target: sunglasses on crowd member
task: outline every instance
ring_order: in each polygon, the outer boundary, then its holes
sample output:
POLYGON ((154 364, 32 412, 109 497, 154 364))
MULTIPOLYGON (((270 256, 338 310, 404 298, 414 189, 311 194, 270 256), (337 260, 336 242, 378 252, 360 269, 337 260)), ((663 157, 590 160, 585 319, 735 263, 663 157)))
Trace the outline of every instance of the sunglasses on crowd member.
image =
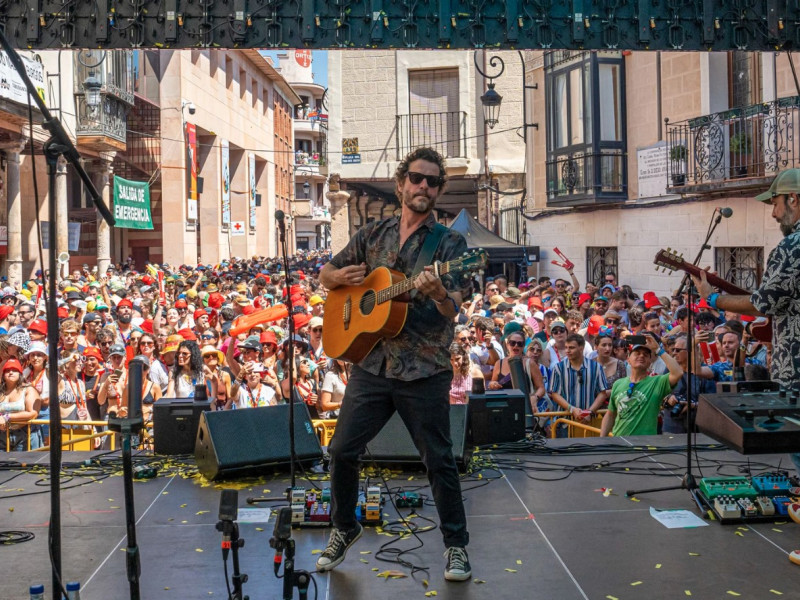
POLYGON ((315 327, 311 329, 311 332, 317 333, 321 333, 323 329, 322 327, 315 327))
POLYGON ((611 324, 617 325, 621 323, 621 321, 620 319, 610 318, 611 319, 606 319, 606 323, 611 324))
POLYGON ((507 343, 509 347, 522 347, 524 346, 524 342, 517 340, 508 340, 507 343))
POLYGON ((557 283, 556 286, 556 288, 563 288, 567 287, 565 283, 557 283))
POLYGON ((566 333, 566 329, 564 328, 558 327, 551 329, 551 333, 556 334, 566 333))
POLYGON ((420 184, 424 179, 430 188, 437 188, 444 184, 444 178, 436 175, 426 175, 418 172, 408 171, 407 176, 410 182, 415 185, 420 184))

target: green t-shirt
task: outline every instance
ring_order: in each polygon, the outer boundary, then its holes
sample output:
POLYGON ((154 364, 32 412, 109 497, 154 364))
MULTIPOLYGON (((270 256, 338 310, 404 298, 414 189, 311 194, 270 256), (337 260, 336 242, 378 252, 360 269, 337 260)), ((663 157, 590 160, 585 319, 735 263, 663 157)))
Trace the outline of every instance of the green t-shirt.
POLYGON ((650 376, 637 383, 630 398, 628 396, 630 377, 619 379, 613 384, 609 406, 609 410, 617 414, 612 432, 615 437, 637 435, 653 435, 657 434, 658 417, 664 397, 671 392, 668 374, 650 376))

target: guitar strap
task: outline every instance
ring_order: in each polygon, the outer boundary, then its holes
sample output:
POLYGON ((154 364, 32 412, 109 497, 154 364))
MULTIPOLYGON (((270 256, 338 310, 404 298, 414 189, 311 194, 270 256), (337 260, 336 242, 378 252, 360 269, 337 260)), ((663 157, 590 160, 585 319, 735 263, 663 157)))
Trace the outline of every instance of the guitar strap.
MULTIPOLYGON (((422 272, 426 266, 431 265, 433 261, 433 257, 445 232, 447 231, 447 227, 437 222, 433 229, 426 237, 415 265, 411 277, 415 276, 422 272)), ((416 296, 417 290, 415 289, 409 293, 412 298, 416 296)))

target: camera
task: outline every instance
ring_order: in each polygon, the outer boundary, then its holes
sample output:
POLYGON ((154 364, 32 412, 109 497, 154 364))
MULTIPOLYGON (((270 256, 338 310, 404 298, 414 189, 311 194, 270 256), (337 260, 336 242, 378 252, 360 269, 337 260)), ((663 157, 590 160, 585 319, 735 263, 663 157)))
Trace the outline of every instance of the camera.
POLYGON ((679 403, 672 407, 670 411, 670 415, 673 419, 677 419, 680 418, 683 407, 683 405, 679 403))

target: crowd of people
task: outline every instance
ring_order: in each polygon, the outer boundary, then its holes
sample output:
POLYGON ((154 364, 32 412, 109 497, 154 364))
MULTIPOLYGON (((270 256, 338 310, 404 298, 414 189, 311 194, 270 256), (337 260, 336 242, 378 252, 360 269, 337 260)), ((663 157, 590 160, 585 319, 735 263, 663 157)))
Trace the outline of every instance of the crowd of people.
MULTIPOLYGON (((321 344, 326 291, 317 278, 330 256, 326 251, 296 254, 290 262, 290 284, 280 261, 260 258, 194 266, 149 265, 144 272, 117 266, 102 276, 78 269, 58 284, 58 383, 52 386, 48 379, 47 325, 40 280, 29 280, 21 290, 2 289, 0 301, 0 430, 8 430, 9 449, 27 449, 27 420, 49 416, 53 389, 62 420, 103 421, 110 415, 126 416, 128 408, 127 372, 132 360, 141 361, 147 382, 142 394, 145 422, 151 420, 153 403, 164 397, 193 397, 202 383, 215 410, 241 409, 285 402, 291 397, 306 404, 312 418, 336 418, 349 377, 350 363, 327 357, 321 344), (289 389, 287 355, 288 319, 257 324, 234 337, 228 334, 236 317, 248 315, 291 299, 294 340, 293 389, 289 389)), ((750 335, 754 318, 715 311, 704 300, 637 294, 609 272, 603 282, 589 282, 583 290, 571 271, 568 279, 539 278, 511 285, 503 275, 472 282, 478 292, 461 304, 450 350, 452 370, 451 403, 466 403, 478 379, 488 391, 513 387, 509 358, 522 357, 534 411, 568 410, 576 420, 587 422, 601 409, 610 408, 602 431, 628 435, 683 431, 689 399, 714 390, 714 383, 741 377, 766 379, 771 347, 750 335), (694 318, 695 370, 690 391, 687 374, 687 319, 690 309, 694 318), (702 346, 715 345, 714 362, 703 360, 702 346)), ((47 426, 31 428, 31 449, 47 443, 47 426)))

